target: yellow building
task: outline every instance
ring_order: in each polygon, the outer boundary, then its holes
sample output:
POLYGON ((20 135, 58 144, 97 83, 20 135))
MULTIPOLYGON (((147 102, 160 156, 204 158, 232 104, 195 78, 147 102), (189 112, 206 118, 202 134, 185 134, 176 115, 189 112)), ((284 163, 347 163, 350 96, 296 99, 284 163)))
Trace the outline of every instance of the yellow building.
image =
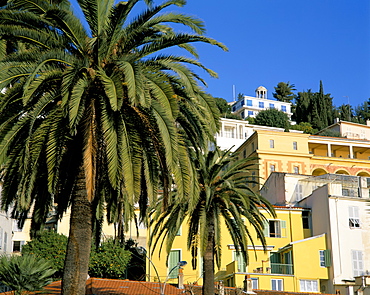
MULTIPOLYGON (((306 238, 308 229, 307 209, 296 207, 276 207, 277 218, 272 218, 261 208, 267 219, 265 229, 267 247, 265 251, 251 226, 250 228, 255 246, 253 249, 252 242, 248 247, 249 261, 247 266, 241 255, 237 255, 236 250, 231 238, 227 232, 226 227, 222 229, 222 246, 221 269, 217 270, 215 276, 216 280, 223 280, 226 286, 243 287, 243 281, 248 274, 251 278, 254 289, 297 291, 307 291, 318 292, 327 284, 328 274, 328 255, 324 256, 326 249, 326 242, 325 235, 306 238)), ((186 260, 189 264, 183 267, 184 282, 202 284, 202 261, 199 256, 197 268, 193 271, 191 263, 191 253, 186 249, 187 231, 187 226, 185 223, 175 240, 170 252, 167 266, 165 249, 159 257, 158 249, 150 256, 147 265, 149 281, 158 281, 177 284, 178 280, 177 269, 168 274, 172 268, 180 261, 186 260)), ((147 249, 149 254, 151 249, 147 249)))
MULTIPOLYGON (((256 166, 254 173, 255 179, 260 181, 260 185, 256 189, 260 189, 272 171, 310 175, 322 175, 327 173, 353 175, 358 176, 370 176, 370 140, 364 140, 354 139, 343 137, 330 137, 288 132, 280 132, 260 130, 256 130, 254 134, 247 139, 237 150, 242 157, 257 157, 256 166)), ((364 125, 365 128, 369 127, 364 125)))

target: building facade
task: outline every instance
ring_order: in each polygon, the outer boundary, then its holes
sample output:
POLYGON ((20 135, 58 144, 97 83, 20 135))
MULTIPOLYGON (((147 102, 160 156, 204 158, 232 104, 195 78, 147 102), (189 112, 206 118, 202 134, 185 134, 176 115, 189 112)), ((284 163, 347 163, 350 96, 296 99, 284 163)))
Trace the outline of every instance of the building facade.
POLYGON ((260 86, 255 90, 256 95, 255 97, 245 96, 241 99, 236 102, 232 105, 232 113, 237 115, 244 119, 250 117, 254 118, 259 112, 264 110, 271 109, 276 109, 283 112, 287 114, 289 119, 290 119, 292 115, 291 108, 291 103, 283 102, 280 101, 267 99, 267 90, 264 86, 260 86))

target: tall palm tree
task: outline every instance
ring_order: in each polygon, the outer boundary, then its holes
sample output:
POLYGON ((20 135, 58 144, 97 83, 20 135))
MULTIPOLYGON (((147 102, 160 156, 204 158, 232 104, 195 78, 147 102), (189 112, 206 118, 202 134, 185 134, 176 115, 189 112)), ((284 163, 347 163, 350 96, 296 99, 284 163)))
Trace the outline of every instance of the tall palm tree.
POLYGON ((32 225, 34 232, 39 229, 55 201, 60 218, 71 204, 70 232, 63 281, 63 294, 84 294, 93 226, 96 219, 100 218, 106 203, 109 220, 113 221, 118 212, 123 212, 127 218, 131 218, 133 205, 138 202, 144 207, 148 201, 156 198, 159 185, 166 196, 174 183, 179 191, 178 198, 187 198, 194 192, 192 163, 189 156, 189 146, 205 146, 218 127, 218 116, 214 101, 200 89, 199 83, 205 83, 187 64, 202 69, 213 76, 217 75, 197 61, 197 54, 191 42, 204 42, 226 49, 221 43, 204 36, 204 24, 200 19, 164 10, 171 5, 183 6, 185 0, 169 0, 160 5, 153 5, 146 0, 147 8, 137 18, 130 15, 139 0, 131 0, 114 4, 114 0, 77 0, 86 21, 85 27, 73 13, 67 0, 12 0, 0 13, 0 39, 22 42, 26 49, 8 55, 0 61, 0 88, 8 89, 0 102, 0 159, 3 209, 13 208, 13 215, 22 223, 32 209, 32 225), (156 53, 175 46, 187 50, 195 58, 156 53), (181 24, 190 29, 191 33, 177 33, 170 24, 181 24))
POLYGON ((221 151, 217 149, 204 153, 194 153, 194 159, 198 180, 198 194, 188 202, 174 202, 165 213, 154 213, 153 218, 153 229, 152 236, 154 249, 162 239, 166 238, 166 249, 168 254, 181 225, 188 219, 188 230, 187 246, 192 255, 192 265, 195 270, 197 262, 198 248, 203 261, 204 278, 203 283, 203 294, 214 294, 214 260, 220 269, 221 257, 221 223, 224 222, 236 248, 248 262, 247 245, 253 242, 250 232, 250 227, 254 228, 260 241, 266 247, 263 231, 265 219, 259 209, 262 205, 271 215, 275 216, 274 210, 270 203, 261 196, 253 192, 250 185, 254 181, 249 176, 253 166, 253 159, 249 158, 238 159, 238 155, 229 151, 221 151))

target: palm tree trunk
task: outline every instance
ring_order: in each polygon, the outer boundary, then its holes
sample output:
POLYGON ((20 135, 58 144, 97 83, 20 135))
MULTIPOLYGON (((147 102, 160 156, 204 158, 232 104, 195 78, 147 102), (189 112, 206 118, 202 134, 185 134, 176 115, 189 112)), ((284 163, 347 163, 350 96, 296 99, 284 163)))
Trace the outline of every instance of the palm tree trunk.
POLYGON ((207 221, 208 225, 208 229, 209 231, 207 245, 206 250, 204 254, 203 261, 204 272, 203 287, 203 295, 214 295, 215 293, 214 282, 214 238, 215 232, 213 219, 209 217, 207 221))
POLYGON ((83 179, 83 172, 80 172, 73 198, 70 221, 70 226, 66 257, 65 261, 63 278, 62 283, 62 295, 85 295, 86 282, 88 274, 88 266, 89 262, 92 238, 92 203, 88 201, 85 184, 83 179))

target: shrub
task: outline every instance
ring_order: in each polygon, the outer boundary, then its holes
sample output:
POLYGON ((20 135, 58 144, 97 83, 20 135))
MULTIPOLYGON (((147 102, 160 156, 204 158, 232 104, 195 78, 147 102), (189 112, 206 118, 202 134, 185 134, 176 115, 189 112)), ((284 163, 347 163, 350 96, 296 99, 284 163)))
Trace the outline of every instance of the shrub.
POLYGON ((54 277, 57 278, 61 278, 63 273, 64 261, 66 253, 67 243, 68 238, 66 236, 57 233, 53 231, 42 231, 38 237, 32 240, 22 247, 22 255, 33 255, 37 257, 45 259, 52 262, 53 266, 56 271, 54 277))
POLYGON ((0 281, 7 286, 14 290, 16 294, 23 294, 28 291, 29 292, 42 290, 44 286, 45 286, 52 282, 52 277, 55 272, 51 261, 44 260, 31 255, 25 255, 23 256, 2 256, 0 259, 0 281))
POLYGON ((118 279, 121 278, 125 278, 125 274, 127 266, 131 258, 131 253, 122 246, 116 241, 109 239, 104 242, 96 249, 93 248, 91 252, 89 268, 89 275, 93 277, 114 278, 118 279))

